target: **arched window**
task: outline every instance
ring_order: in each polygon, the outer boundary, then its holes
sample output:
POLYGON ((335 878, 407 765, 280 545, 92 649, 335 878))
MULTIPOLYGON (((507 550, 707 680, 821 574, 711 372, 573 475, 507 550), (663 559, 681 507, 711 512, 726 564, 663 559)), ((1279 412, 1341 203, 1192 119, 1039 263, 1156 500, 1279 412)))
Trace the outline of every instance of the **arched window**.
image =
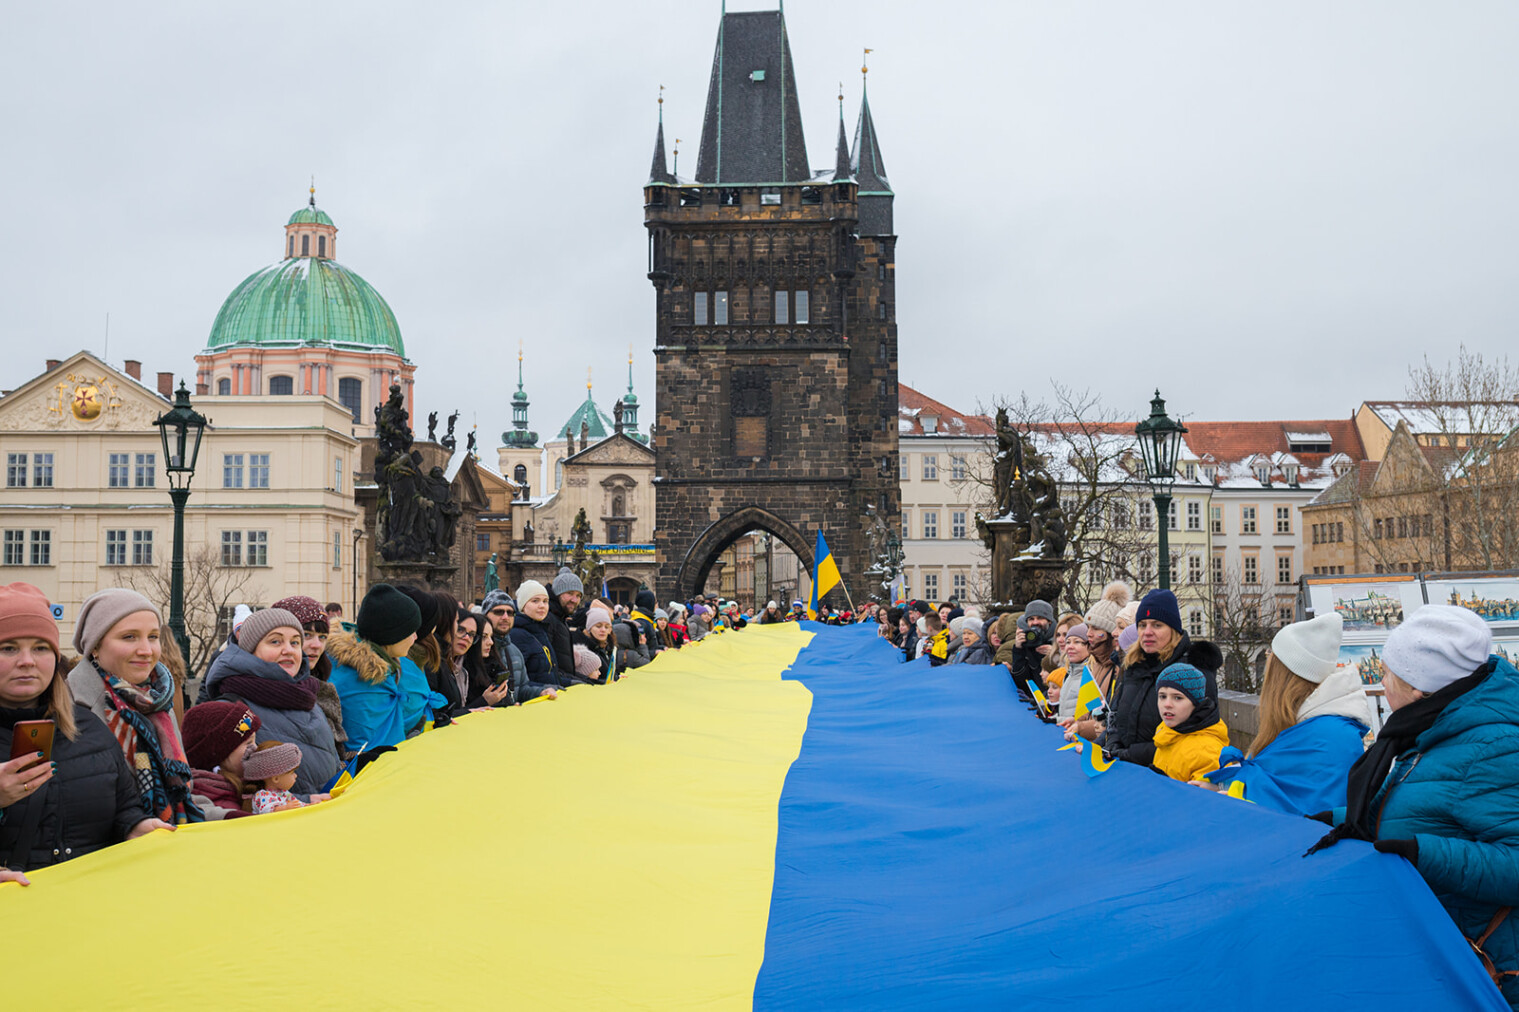
POLYGON ((558 459, 555 465, 555 485, 556 489, 562 486, 563 480, 563 459, 558 459))
POLYGON ((526 484, 528 473, 525 464, 517 464, 513 471, 513 482, 520 486, 526 484))
POLYGON ((362 381, 355 378, 345 377, 338 380, 338 400, 351 411, 353 420, 356 424, 361 421, 362 390, 362 381))
POLYGON ((293 377, 287 376, 271 376, 269 382, 269 393, 272 395, 293 395, 293 377))
POLYGON ((326 236, 324 235, 318 237, 318 257, 326 257, 327 249, 327 243, 326 236))
POLYGON ((310 238, 310 234, 302 234, 301 239, 301 255, 305 256, 309 255, 310 238))
POLYGON ((288 236, 287 243, 287 257, 294 257, 294 235, 292 234, 288 236))
POLYGON ((231 391, 231 379, 225 377, 218 380, 217 391, 218 395, 230 395, 231 391))

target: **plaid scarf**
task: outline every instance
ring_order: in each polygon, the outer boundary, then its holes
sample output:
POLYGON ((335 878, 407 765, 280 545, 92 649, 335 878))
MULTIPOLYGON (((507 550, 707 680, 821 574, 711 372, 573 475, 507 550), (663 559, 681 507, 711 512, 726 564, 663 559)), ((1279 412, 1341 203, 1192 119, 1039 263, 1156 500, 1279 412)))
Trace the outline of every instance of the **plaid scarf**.
POLYGON ((136 777, 144 805, 150 815, 174 824, 204 821, 205 816, 189 798, 193 774, 185 756, 173 712, 174 681, 166 667, 160 663, 145 684, 134 686, 96 669, 103 681, 109 711, 107 721, 136 777))

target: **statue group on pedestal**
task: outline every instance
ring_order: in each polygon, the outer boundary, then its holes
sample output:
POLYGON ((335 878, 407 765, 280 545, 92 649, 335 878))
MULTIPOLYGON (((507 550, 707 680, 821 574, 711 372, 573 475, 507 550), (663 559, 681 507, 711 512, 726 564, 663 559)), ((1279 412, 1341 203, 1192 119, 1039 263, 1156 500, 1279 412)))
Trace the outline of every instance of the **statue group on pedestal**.
MULTIPOLYGON (((1067 545, 1067 530, 1059 500, 1058 485, 1049 473, 1047 461, 1038 452, 1028 435, 1017 430, 1011 425, 1006 410, 999 408, 996 417, 998 448, 994 461, 993 482, 997 508, 997 518, 1014 521, 1014 544, 1024 551, 1034 547, 1039 558, 1060 559, 1067 545)), ((995 548, 995 539, 990 529, 978 518, 979 532, 989 548, 995 548)))
MULTIPOLYGON (((412 433, 400 385, 391 385, 388 402, 375 408, 377 447, 374 476, 379 489, 376 529, 379 553, 387 561, 423 561, 431 557, 446 556, 455 542, 457 521, 463 508, 454 500, 443 468, 435 466, 423 474, 421 454, 412 449, 412 433)), ((445 443, 451 440, 457 413, 450 420, 445 443)), ((430 416, 430 433, 436 426, 436 413, 430 416)))

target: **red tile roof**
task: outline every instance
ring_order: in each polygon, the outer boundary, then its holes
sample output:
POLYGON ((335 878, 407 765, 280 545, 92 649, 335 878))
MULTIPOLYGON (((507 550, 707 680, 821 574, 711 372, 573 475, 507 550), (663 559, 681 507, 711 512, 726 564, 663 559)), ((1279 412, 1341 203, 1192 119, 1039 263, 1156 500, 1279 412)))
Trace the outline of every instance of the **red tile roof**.
POLYGON ((994 436, 996 431, 994 422, 985 415, 966 415, 913 389, 904 383, 899 382, 899 435, 925 435, 919 416, 927 414, 938 418, 937 435, 994 436))
POLYGON ((1292 452, 1292 456, 1305 466, 1315 467, 1333 453, 1343 453, 1354 461, 1365 458, 1364 448, 1353 419, 1344 419, 1277 421, 1188 421, 1185 442, 1198 455, 1206 454, 1220 462, 1245 460, 1256 455, 1292 452), (1288 435, 1292 433, 1327 433, 1331 439, 1331 451, 1327 454, 1290 451, 1288 435))

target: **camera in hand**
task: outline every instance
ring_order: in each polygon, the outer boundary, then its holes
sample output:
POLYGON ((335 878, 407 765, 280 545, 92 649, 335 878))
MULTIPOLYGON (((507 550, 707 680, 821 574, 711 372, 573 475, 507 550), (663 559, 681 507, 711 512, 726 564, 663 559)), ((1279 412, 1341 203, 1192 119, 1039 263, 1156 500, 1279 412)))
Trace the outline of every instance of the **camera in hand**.
POLYGON ((1043 645, 1051 644, 1053 640, 1053 629, 1047 626, 1034 626, 1030 624, 1025 630, 1024 648, 1031 650, 1043 645))

